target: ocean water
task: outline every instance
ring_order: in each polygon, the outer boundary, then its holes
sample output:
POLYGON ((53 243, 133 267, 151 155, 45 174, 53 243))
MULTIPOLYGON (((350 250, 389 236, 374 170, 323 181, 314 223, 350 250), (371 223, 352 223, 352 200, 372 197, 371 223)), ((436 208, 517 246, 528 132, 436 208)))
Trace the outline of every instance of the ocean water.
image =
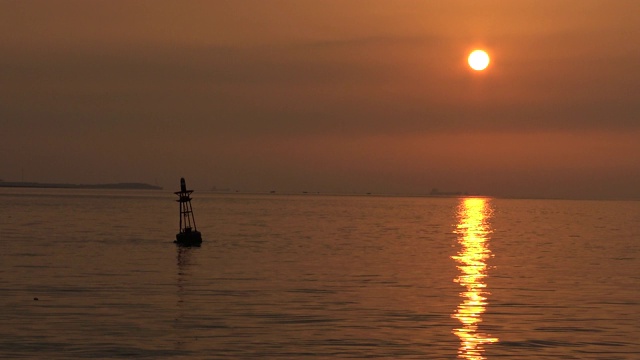
POLYGON ((15 189, 0 189, 0 358, 17 359, 121 358, 204 359, 333 359, 338 358, 429 359, 640 359, 640 202, 516 200, 481 198, 424 198, 359 196, 225 195, 195 191, 193 205, 197 227, 203 234, 203 246, 185 249, 172 244, 178 225, 178 206, 171 191, 143 191, 15 189))

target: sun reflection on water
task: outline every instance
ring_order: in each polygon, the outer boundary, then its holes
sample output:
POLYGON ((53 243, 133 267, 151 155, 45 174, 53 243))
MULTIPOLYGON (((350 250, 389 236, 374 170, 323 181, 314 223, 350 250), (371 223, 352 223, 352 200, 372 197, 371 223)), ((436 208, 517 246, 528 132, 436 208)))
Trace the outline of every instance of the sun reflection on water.
POLYGON ((486 260, 492 256, 488 246, 491 230, 488 222, 492 215, 492 210, 490 206, 490 200, 485 198, 466 198, 461 200, 458 210, 458 223, 455 232, 458 236, 458 242, 461 247, 458 253, 453 257, 461 274, 453 280, 465 288, 460 294, 462 301, 452 316, 460 321, 462 326, 453 331, 460 339, 459 358, 476 360, 487 359, 483 356, 484 344, 495 343, 498 339, 479 331, 478 327, 482 320, 482 315, 486 309, 488 292, 485 280, 487 276, 487 265, 486 260))

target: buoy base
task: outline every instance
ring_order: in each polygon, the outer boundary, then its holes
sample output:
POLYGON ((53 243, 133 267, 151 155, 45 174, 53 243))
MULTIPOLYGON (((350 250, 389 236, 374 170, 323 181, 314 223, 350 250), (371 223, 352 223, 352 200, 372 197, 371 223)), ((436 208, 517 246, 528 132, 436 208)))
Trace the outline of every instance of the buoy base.
POLYGON ((187 232, 183 232, 176 234, 176 240, 174 241, 176 244, 188 246, 198 246, 202 243, 202 239, 200 231, 189 231, 187 232))

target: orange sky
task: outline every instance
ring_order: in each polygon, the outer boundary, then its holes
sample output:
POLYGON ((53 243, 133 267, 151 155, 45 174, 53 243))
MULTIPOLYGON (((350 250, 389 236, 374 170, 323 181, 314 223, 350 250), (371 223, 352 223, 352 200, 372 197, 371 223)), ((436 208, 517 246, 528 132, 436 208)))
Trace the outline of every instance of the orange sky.
POLYGON ((244 191, 285 191, 427 193, 433 188, 468 191, 502 196, 640 198, 640 52, 639 1, 570 1, 296 1, 0 1, 0 179, 51 182, 156 182, 171 189, 182 175, 196 188, 227 187, 244 191), (471 72, 465 62, 470 49, 484 47, 493 58, 490 67, 483 73, 471 72))

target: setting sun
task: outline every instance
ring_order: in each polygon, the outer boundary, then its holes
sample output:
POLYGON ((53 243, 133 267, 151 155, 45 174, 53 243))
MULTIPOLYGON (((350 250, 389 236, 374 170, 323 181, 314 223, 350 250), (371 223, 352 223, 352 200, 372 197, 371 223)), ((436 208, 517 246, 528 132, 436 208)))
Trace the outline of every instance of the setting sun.
POLYGON ((480 71, 485 69, 488 65, 490 61, 489 55, 485 51, 481 50, 475 50, 469 54, 468 61, 469 65, 473 70, 480 71))

